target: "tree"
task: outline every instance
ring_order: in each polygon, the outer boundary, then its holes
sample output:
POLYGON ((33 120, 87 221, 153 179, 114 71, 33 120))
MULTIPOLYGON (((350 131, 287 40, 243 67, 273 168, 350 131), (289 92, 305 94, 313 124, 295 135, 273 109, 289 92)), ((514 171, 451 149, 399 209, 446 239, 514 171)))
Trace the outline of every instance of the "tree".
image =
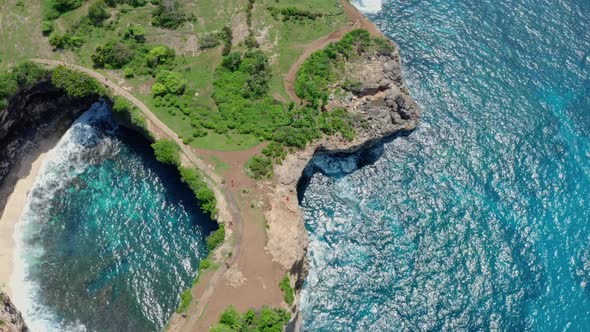
POLYGON ((156 82, 164 85, 167 92, 176 95, 180 95, 184 93, 186 86, 186 81, 179 72, 165 71, 161 71, 156 78, 156 82))

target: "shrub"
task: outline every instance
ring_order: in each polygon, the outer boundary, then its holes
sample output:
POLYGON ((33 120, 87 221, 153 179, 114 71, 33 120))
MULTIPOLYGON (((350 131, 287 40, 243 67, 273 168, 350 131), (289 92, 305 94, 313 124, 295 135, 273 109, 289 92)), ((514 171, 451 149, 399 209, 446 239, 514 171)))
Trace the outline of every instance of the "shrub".
POLYGON ((167 93, 176 95, 180 95, 184 93, 186 86, 186 81, 179 72, 165 71, 161 71, 156 77, 156 82, 162 84, 165 88, 167 93))
POLYGON ((289 305, 293 305, 294 299, 294 291, 290 283, 290 279, 288 273, 285 273, 285 274, 279 285, 279 286, 283 293, 285 302, 289 304, 289 305))
POLYGON ((181 295, 180 298, 180 302, 178 307, 176 310, 177 313, 181 313, 186 312, 192 301, 192 293, 190 289, 186 289, 181 295))
POLYGON ((167 164, 175 165, 176 166, 180 166, 180 148, 174 141, 167 139, 163 139, 157 141, 151 145, 154 151, 156 159, 161 162, 167 164))
POLYGON ((107 12, 105 3, 101 0, 98 0, 91 4, 88 9, 88 17, 92 23, 93 25, 98 26, 102 24, 102 22, 110 17, 110 14, 107 12))
POLYGON ((283 331, 283 327, 290 321, 290 314, 283 309, 272 309, 267 307, 263 307, 258 314, 252 310, 248 310, 244 315, 240 314, 233 306, 229 306, 222 314, 218 323, 210 329, 210 332, 226 332, 249 331, 272 332, 279 332, 283 331))
POLYGON ((60 65, 55 68, 51 76, 51 80, 54 85, 59 88, 65 90, 67 94, 76 97, 85 97, 94 94, 102 94, 104 91, 101 85, 93 78, 84 73, 76 70, 72 70, 60 65))
POLYGON ((217 230, 213 232, 207 237, 206 241, 208 250, 211 251, 215 250, 216 248, 222 244, 225 238, 225 226, 222 222, 217 230))
POLYGON ((187 16, 178 1, 174 0, 161 0, 157 5, 152 14, 152 25, 164 28, 171 29, 176 29, 187 20, 187 16))
POLYGON ((211 262, 208 258, 200 261, 199 265, 199 269, 201 270, 205 270, 211 267, 211 262))
POLYGON ((108 68, 119 69, 130 62, 134 55, 134 51, 126 44, 119 42, 109 42, 103 46, 97 46, 95 53, 91 57, 95 67, 104 68, 108 68))
POLYGON ((146 56, 147 65, 152 68, 154 68, 160 65, 168 63, 172 63, 175 57, 175 51, 171 48, 167 46, 162 45, 156 46, 151 49, 146 56))
POLYGON ((53 21, 45 20, 43 20, 42 23, 42 31, 43 35, 48 35, 53 31, 54 27, 53 21))
POLYGON ((124 39, 130 40, 134 40, 139 43, 144 43, 145 41, 145 29, 143 26, 134 24, 130 26, 129 26, 125 32, 124 35, 124 39))
POLYGON ((181 167, 180 170, 181 178, 189 187, 192 190, 199 202, 199 205, 203 211, 209 214, 213 219, 217 212, 216 206, 217 204, 215 196, 213 191, 209 187, 203 177, 202 173, 196 169, 190 168, 181 167))
POLYGON ((213 33, 209 33, 205 35, 199 40, 199 49, 203 50, 204 49, 214 48, 220 44, 220 41, 218 35, 213 33))
POLYGON ((261 156, 256 155, 247 162, 246 167, 248 175, 257 180, 265 178, 271 178, 273 171, 273 166, 272 161, 269 157, 261 156))

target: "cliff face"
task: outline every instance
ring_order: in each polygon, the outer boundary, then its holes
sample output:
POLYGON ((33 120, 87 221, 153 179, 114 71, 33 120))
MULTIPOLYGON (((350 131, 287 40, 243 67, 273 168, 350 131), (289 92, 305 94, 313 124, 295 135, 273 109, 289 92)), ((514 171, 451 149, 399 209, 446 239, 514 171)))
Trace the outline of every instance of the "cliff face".
POLYGON ((28 331, 27 327, 23 320, 21 313, 14 306, 6 293, 0 291, 0 332, 13 332, 28 331))
POLYGON ((37 139, 50 132, 54 133, 63 134, 67 129, 80 114, 89 108, 92 103, 98 98, 94 96, 83 98, 77 98, 71 97, 57 88, 50 81, 41 81, 33 86, 22 90, 10 98, 8 107, 0 112, 0 212, 5 206, 6 193, 11 191, 16 179, 11 178, 11 170, 17 166, 25 153, 36 144, 37 139))
MULTIPOLYGON (((397 135, 411 132, 418 125, 420 112, 418 105, 409 95, 403 77, 400 57, 396 46, 392 44, 394 51, 386 55, 368 55, 345 65, 343 78, 357 83, 351 86, 343 81, 334 85, 334 92, 330 97, 327 108, 344 108, 356 117, 355 127, 356 135, 352 142, 338 136, 326 137, 312 144, 303 150, 287 156, 283 163, 275 168, 275 180, 273 193, 269 196, 270 208, 266 215, 269 226, 266 250, 286 269, 290 269, 291 275, 296 279, 295 286, 299 292, 307 275, 308 265, 306 258, 308 243, 308 234, 305 228, 297 197, 297 187, 301 177, 310 177, 315 169, 311 160, 321 154, 344 154, 364 151, 385 139, 397 135)), ((290 328, 297 330, 298 318, 290 328)), ((299 305, 297 298, 296 309, 299 305)))

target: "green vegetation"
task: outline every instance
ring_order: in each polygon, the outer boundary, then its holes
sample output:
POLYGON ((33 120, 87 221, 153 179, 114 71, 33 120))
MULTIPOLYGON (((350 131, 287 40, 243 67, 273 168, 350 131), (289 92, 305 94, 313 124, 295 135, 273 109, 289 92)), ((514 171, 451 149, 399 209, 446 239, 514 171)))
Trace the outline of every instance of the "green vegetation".
POLYGON ((222 244, 225 238, 225 226, 222 222, 222 224, 220 224, 218 229, 209 235, 206 240, 208 250, 209 250, 210 253, 212 251, 222 244))
POLYGON ((340 41, 331 44, 323 50, 314 52, 303 64, 298 72, 295 84, 295 91, 297 96, 310 102, 315 106, 323 105, 327 102, 329 91, 329 85, 337 79, 338 69, 342 64, 350 59, 366 53, 373 52, 377 54, 390 54, 393 50, 393 46, 387 42, 382 38, 374 38, 365 30, 357 29, 347 33, 340 41))
POLYGON ((70 69, 60 65, 55 68, 52 73, 51 78, 52 83, 57 87, 66 91, 67 94, 77 97, 86 97, 95 94, 100 95, 104 94, 104 87, 98 83, 95 79, 80 71, 70 69))
POLYGON ((0 73, 0 110, 4 109, 8 104, 8 98, 17 92, 17 90, 28 87, 47 76, 47 71, 36 64, 31 62, 24 62, 14 67, 11 71, 0 73))
POLYGON ((182 313, 186 312, 192 301, 192 294, 191 289, 187 289, 182 293, 181 293, 179 306, 177 307, 176 312, 177 313, 182 313))
POLYGON ((259 180, 272 177, 273 173, 273 164, 272 159, 265 156, 256 155, 249 160, 246 165, 247 174, 254 179, 259 180))
POLYGON ((293 305, 294 301, 294 291, 291 285, 290 280, 288 273, 285 273, 285 274, 279 285, 279 286, 283 293, 285 302, 289 304, 289 305, 293 305))
POLYGON ((274 309, 263 307, 258 313, 251 309, 244 314, 240 314, 233 306, 229 306, 222 314, 218 323, 209 330, 211 332, 245 332, 249 331, 270 332, 279 332, 283 331, 283 328, 290 320, 291 315, 283 309, 274 309))
POLYGON ((151 137, 152 135, 147 126, 146 119, 142 112, 134 105, 130 103, 124 98, 120 96, 116 96, 112 98, 113 100, 113 110, 116 114, 120 114, 124 119, 140 129, 145 136, 151 137))
POLYGON ((161 162, 166 164, 170 164, 178 167, 181 163, 180 154, 180 147, 173 141, 169 139, 162 139, 157 141, 151 145, 154 151, 157 160, 161 162))
POLYGON ((191 168, 179 167, 182 180, 186 183, 193 192, 199 201, 199 205, 203 211, 209 214, 211 218, 215 218, 217 211, 216 206, 217 202, 213 191, 209 187, 204 179, 202 174, 199 170, 191 168))
POLYGON ((308 10, 301 9, 294 7, 279 8, 270 6, 266 9, 268 9, 273 17, 277 19, 281 16, 283 21, 296 21, 308 19, 314 20, 323 16, 323 14, 318 12, 312 12, 308 10))
POLYGON ((177 0, 157 0, 157 5, 152 14, 152 25, 164 28, 171 29, 176 29, 186 21, 189 20, 184 10, 180 4, 177 0))

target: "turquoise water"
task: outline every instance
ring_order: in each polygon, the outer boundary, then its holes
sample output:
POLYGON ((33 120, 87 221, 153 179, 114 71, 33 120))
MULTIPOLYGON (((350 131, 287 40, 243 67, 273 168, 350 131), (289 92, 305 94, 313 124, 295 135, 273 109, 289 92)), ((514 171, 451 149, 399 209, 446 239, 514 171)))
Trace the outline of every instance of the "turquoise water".
POLYGON ((384 144, 380 160, 348 175, 342 172, 356 162, 354 155, 347 160, 315 160, 332 175, 315 174, 301 201, 312 242, 308 255, 312 267, 301 297, 305 331, 416 331, 421 330, 590 331, 590 2, 586 0, 492 1, 390 1, 363 1, 371 19, 400 45, 409 90, 423 108, 422 125, 412 134, 384 144))
POLYGON ((16 293, 15 303, 24 311, 25 320, 34 331, 160 331, 178 304, 180 292, 190 286, 197 272, 200 259, 206 256, 205 238, 217 225, 199 210, 193 194, 179 179, 177 171, 156 161, 148 143, 140 137, 113 125, 107 105, 97 103, 78 119, 48 156, 33 187, 27 211, 18 227, 19 247, 17 251, 19 263, 13 281, 13 289, 24 290, 16 293))

